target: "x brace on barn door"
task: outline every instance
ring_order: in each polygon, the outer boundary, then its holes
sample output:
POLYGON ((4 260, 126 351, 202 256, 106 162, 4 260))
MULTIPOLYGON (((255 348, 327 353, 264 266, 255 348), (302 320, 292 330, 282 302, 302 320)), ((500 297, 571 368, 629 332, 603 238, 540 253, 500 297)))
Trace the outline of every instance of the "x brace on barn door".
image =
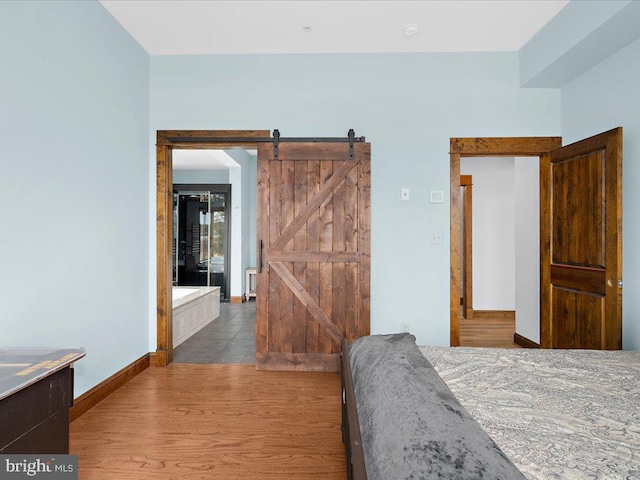
POLYGON ((274 149, 274 158, 278 160, 278 147, 279 143, 296 142, 307 143, 349 143, 349 155, 350 159, 354 159, 354 143, 364 143, 366 140, 364 136, 356 137, 353 129, 349 129, 347 137, 280 137, 280 133, 278 129, 274 129, 273 133, 273 137, 169 137, 168 140, 178 143, 187 143, 191 142, 196 143, 209 142, 232 143, 273 143, 274 149))

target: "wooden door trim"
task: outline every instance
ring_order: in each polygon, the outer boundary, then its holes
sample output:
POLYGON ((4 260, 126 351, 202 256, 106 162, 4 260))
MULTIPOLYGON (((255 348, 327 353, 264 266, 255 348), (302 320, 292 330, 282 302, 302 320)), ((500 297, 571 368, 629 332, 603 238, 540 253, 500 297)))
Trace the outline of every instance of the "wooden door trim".
POLYGON ((562 147, 562 137, 475 137, 471 138, 450 138, 450 145, 450 346, 460 346, 460 247, 460 159, 466 157, 489 157, 506 156, 511 157, 534 156, 540 157, 544 153, 562 147))
POLYGON ((211 139, 216 137, 225 138, 241 137, 246 138, 257 138, 270 137, 270 131, 266 130, 158 130, 157 134, 156 153, 156 185, 157 189, 156 200, 156 240, 157 246, 156 253, 157 275, 157 333, 156 366, 165 366, 171 363, 173 354, 172 329, 172 245, 173 223, 173 197, 172 154, 174 149, 212 149, 255 148, 255 143, 243 142, 217 142, 211 139), (194 140, 187 142, 173 141, 172 138, 189 138, 194 140))
POLYGON ((473 236, 472 221, 473 213, 472 209, 473 201, 473 180, 471 175, 460 175, 460 186, 465 186, 463 201, 464 205, 463 210, 465 215, 463 220, 464 258, 465 262, 464 267, 464 272, 460 272, 464 277, 464 290, 463 317, 470 320, 474 318, 473 301, 473 255, 472 240, 473 236))

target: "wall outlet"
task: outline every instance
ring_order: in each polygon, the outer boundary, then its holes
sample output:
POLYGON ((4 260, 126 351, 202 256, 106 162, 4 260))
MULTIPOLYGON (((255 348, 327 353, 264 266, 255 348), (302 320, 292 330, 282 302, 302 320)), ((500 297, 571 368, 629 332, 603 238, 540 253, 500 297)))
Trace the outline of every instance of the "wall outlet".
POLYGON ((409 188, 401 188, 401 201, 409 201, 409 188))
POLYGON ((401 324, 400 327, 402 332, 406 332, 408 333, 410 332, 410 328, 409 324, 408 324, 404 323, 406 324, 401 324))
POLYGON ((432 244, 443 244, 443 239, 444 235, 442 231, 431 231, 429 237, 429 243, 432 244))

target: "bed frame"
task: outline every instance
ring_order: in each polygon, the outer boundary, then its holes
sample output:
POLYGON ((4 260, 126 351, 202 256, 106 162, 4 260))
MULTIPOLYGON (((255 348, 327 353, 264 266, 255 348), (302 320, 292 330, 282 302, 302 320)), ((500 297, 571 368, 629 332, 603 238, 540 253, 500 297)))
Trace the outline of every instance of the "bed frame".
POLYGON ((348 480, 367 480, 367 476, 366 471, 356 404, 353 382, 350 365, 349 354, 349 347, 346 339, 342 338, 342 345, 341 361, 342 393, 342 435, 345 448, 346 467, 348 480))

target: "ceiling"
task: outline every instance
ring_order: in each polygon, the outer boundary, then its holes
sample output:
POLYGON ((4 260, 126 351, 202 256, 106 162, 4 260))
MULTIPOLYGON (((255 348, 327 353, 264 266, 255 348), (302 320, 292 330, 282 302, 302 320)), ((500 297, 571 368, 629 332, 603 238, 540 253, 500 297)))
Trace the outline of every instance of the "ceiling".
POLYGON ((342 53, 453 52, 517 51, 567 4, 568 0, 508 0, 488 1, 480 0, 402 1, 321 1, 303 0, 281 1, 260 0, 246 1, 138 0, 101 0, 102 4, 150 55, 242 54, 342 53), (407 36, 404 29, 409 25, 417 25, 417 33, 407 36))

